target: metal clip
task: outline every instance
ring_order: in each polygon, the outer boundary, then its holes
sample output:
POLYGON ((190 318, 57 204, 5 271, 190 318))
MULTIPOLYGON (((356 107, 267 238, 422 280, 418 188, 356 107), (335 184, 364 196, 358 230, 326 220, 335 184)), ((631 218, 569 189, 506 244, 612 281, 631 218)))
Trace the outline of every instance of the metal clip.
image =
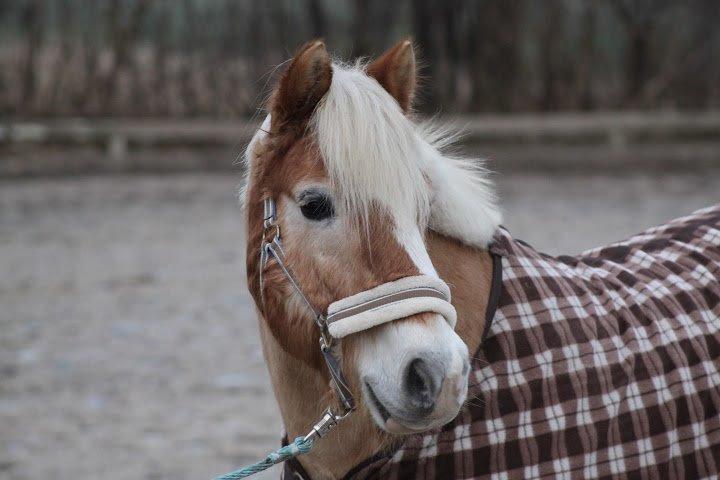
POLYGON ((309 440, 315 440, 318 438, 322 438, 350 413, 350 411, 345 411, 341 414, 337 415, 329 407, 324 413, 322 418, 314 425, 309 433, 304 437, 306 441, 309 440))
POLYGON ((337 423, 335 415, 334 415, 329 408, 324 414, 320 421, 319 421, 314 425, 309 433, 305 436, 305 440, 313 440, 324 437, 337 423))

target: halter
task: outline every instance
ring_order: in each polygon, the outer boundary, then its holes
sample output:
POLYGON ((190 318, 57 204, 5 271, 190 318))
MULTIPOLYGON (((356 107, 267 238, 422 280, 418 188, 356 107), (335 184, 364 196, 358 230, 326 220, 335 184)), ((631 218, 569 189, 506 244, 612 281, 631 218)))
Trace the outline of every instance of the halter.
POLYGON ((272 256, 290 284, 312 313, 319 331, 320 348, 331 378, 331 382, 340 402, 341 409, 338 413, 328 408, 321 419, 304 438, 309 441, 322 437, 355 409, 355 401, 340 367, 340 363, 332 349, 335 340, 392 321, 423 312, 434 312, 440 314, 454 329, 456 321, 456 312, 450 301, 449 287, 442 281, 434 277, 424 275, 404 277, 336 301, 330 304, 327 313, 318 310, 304 293, 295 274, 288 264, 282 247, 280 227, 277 221, 275 201, 267 197, 264 201, 263 230, 260 257, 260 272, 259 279, 261 300, 264 305, 264 272, 272 256))

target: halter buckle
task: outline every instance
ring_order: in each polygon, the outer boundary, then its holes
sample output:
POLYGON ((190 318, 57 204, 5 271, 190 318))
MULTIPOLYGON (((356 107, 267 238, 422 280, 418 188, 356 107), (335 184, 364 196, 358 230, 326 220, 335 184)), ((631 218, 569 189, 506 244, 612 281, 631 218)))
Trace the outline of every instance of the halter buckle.
POLYGON ((265 198, 264 201, 264 215, 263 213, 264 226, 266 229, 275 224, 276 216, 276 208, 274 200, 271 198, 265 198))
POLYGON ((263 217, 263 233, 262 237, 263 246, 268 243, 280 239, 280 229, 279 225, 276 221, 276 206, 274 200, 271 198, 265 198, 263 208, 264 212, 263 217))

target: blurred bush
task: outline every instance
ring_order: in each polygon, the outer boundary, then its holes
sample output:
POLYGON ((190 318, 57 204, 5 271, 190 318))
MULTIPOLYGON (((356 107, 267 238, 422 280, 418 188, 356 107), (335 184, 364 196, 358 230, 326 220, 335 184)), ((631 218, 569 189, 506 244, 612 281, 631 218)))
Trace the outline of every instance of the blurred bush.
POLYGON ((720 3, 716 0, 671 1, 667 0, 413 0, 3 0, 0 4, 0 114, 6 116, 71 116, 238 117, 252 115, 263 100, 279 64, 291 56, 297 45, 313 37, 325 37, 331 49, 345 56, 376 55, 404 36, 413 36, 420 50, 424 78, 420 109, 431 113, 441 108, 446 112, 584 110, 641 108, 710 109, 720 107, 720 45, 720 3))

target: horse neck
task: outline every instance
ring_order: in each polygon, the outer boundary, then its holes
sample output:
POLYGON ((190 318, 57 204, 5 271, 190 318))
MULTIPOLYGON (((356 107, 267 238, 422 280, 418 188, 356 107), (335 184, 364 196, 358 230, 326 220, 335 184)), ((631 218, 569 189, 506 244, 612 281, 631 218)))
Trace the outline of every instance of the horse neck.
POLYGON ((452 302, 457 312, 457 323, 455 329, 458 334, 466 344, 471 355, 475 354, 481 343, 485 325, 485 317, 492 279, 493 271, 493 261, 487 250, 482 250, 468 246, 455 239, 430 231, 426 240, 428 252, 439 276, 450 286, 452 302))
MULTIPOLYGON (((465 245, 456 240, 431 232, 427 238, 428 252, 439 275, 451 287, 452 301, 458 313, 456 330, 467 345, 471 355, 478 349, 482 336, 492 273, 492 262, 488 253, 465 245)), ((307 433, 332 400, 327 397, 328 381, 317 371, 297 360, 282 349, 266 326, 264 321, 260 321, 260 330, 264 353, 287 435, 290 440, 307 433)), ((392 443, 393 438, 378 429, 366 409, 361 407, 315 445, 310 453, 298 458, 313 479, 342 477, 349 469, 392 443)))

